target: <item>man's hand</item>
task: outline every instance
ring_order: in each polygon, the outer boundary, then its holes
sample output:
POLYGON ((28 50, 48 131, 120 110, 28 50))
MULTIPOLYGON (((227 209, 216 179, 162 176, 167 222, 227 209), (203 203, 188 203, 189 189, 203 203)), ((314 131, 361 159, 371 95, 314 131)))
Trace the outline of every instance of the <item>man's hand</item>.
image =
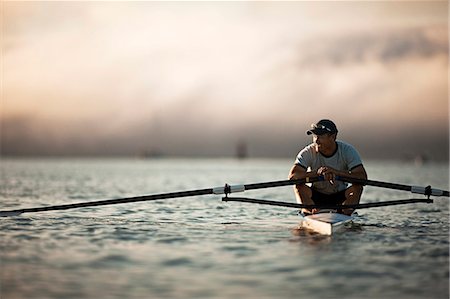
POLYGON ((317 172, 317 173, 319 176, 323 176, 325 180, 331 182, 329 183, 334 184, 337 171, 334 169, 330 167, 320 167, 317 172))

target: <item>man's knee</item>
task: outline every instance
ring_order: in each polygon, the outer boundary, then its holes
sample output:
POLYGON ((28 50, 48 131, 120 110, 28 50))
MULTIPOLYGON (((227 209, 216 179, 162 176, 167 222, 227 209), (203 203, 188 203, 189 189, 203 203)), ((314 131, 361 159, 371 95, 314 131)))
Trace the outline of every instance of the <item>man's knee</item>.
POLYGON ((310 187, 304 184, 298 184, 294 186, 295 190, 299 192, 301 194, 305 194, 312 195, 312 191, 310 187))
POLYGON ((353 185, 349 188, 353 188, 352 189, 353 192, 361 194, 363 190, 363 185, 353 185))
POLYGON ((363 185, 353 185, 348 188, 347 187, 346 194, 346 198, 353 197, 360 197, 363 191, 363 185))
POLYGON ((303 203, 310 200, 312 196, 312 189, 304 184, 297 184, 299 185, 295 185, 294 188, 298 202, 303 203))

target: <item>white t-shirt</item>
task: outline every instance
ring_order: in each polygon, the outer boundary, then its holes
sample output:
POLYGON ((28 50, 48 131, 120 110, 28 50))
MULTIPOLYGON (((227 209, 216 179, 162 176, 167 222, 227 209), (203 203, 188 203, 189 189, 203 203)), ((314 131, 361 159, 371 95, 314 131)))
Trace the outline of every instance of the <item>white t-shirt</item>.
MULTIPOLYGON (((309 145, 299 152, 296 159, 295 164, 300 166, 309 172, 316 172, 321 167, 327 166, 341 171, 350 171, 356 167, 362 165, 362 161, 358 152, 352 145, 338 140, 337 142, 337 148, 334 154, 329 157, 323 155, 317 151, 314 143, 309 145)), ((345 190, 347 188, 347 184, 340 181, 335 181, 333 185, 327 181, 313 182, 313 188, 318 191, 325 194, 330 194, 345 190)))

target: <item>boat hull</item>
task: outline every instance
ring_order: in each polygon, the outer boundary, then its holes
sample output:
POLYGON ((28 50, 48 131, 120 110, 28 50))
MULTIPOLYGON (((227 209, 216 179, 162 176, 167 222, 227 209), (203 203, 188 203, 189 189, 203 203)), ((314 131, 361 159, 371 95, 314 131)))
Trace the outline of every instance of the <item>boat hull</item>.
POLYGON ((350 216, 338 213, 334 211, 327 211, 311 215, 304 216, 300 215, 302 219, 300 224, 302 228, 314 231, 317 233, 325 235, 332 235, 337 232, 345 228, 345 224, 352 222, 356 215, 354 214, 350 216))

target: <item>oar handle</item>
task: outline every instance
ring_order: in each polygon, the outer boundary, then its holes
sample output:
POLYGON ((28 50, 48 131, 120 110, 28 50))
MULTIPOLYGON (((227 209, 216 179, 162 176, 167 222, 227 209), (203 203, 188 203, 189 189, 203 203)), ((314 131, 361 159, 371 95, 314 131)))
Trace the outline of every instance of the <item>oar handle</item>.
POLYGON ((354 184, 373 186, 378 187, 390 189, 408 191, 412 193, 420 194, 430 196, 444 196, 449 197, 449 191, 431 188, 431 186, 426 187, 406 185, 402 184, 392 183, 372 180, 368 180, 348 177, 344 176, 336 176, 336 179, 342 181, 354 184))

